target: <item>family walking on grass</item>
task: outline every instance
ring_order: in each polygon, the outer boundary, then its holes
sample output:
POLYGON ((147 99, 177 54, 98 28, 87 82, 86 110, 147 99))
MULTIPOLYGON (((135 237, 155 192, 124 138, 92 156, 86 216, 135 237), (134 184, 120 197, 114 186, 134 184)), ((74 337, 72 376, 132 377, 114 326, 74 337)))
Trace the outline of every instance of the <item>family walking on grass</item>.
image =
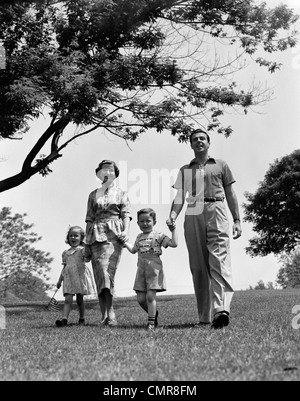
POLYGON ((86 263, 91 261, 102 318, 101 324, 112 327, 118 325, 113 305, 115 278, 123 249, 138 255, 136 276, 133 288, 137 295, 137 301, 148 316, 147 330, 154 330, 158 325, 158 313, 156 298, 157 292, 166 291, 164 268, 161 260, 162 248, 177 247, 178 237, 175 221, 187 201, 184 224, 184 234, 189 257, 190 270, 192 275, 199 319, 195 326, 209 325, 216 330, 229 325, 230 306, 233 294, 230 254, 230 222, 227 217, 225 199, 233 219, 232 232, 234 240, 241 236, 241 228, 238 203, 236 195, 232 185, 235 181, 227 162, 209 156, 210 136, 204 131, 198 128, 190 134, 190 144, 195 156, 190 162, 179 169, 177 178, 173 186, 177 191, 171 206, 169 217, 166 222, 171 234, 168 236, 155 230, 156 214, 152 208, 143 208, 137 212, 137 223, 141 231, 133 244, 129 243, 129 228, 132 217, 130 213, 130 205, 127 192, 117 186, 114 181, 119 175, 119 170, 115 162, 110 160, 103 160, 95 170, 97 176, 101 181, 101 186, 90 193, 87 204, 85 233, 79 226, 71 227, 66 240, 72 248, 63 252, 63 269, 56 288, 60 288, 62 281, 65 300, 62 319, 55 322, 58 327, 67 325, 73 299, 75 293, 79 312, 79 324, 84 324, 84 304, 83 297, 94 292, 93 281, 86 263))

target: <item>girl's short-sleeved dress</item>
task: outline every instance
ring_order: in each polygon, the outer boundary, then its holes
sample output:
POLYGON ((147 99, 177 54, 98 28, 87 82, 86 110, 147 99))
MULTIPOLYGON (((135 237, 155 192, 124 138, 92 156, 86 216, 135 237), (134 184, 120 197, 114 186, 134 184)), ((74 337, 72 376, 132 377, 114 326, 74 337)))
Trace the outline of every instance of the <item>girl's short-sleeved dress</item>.
POLYGON ((62 263, 64 266, 62 273, 63 277, 63 294, 75 294, 90 295, 96 293, 95 287, 92 274, 89 268, 85 262, 85 247, 81 245, 77 247, 68 249, 64 251, 62 255, 62 263))

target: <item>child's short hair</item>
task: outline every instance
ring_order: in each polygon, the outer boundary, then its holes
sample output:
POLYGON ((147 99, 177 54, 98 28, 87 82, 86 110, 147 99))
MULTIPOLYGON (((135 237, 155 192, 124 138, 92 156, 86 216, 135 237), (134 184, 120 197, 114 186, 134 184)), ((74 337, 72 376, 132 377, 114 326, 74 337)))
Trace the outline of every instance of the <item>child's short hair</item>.
POLYGON ((137 213, 137 220, 139 220, 139 216, 142 214, 149 214, 152 218, 155 225, 156 221, 156 212, 151 208, 142 208, 144 209, 140 209, 137 213))
POLYGON ((69 241, 69 234, 72 229, 76 229, 80 230, 80 234, 81 238, 80 245, 82 245, 85 237, 85 232, 82 227, 78 226, 70 226, 68 229, 65 242, 70 245, 71 245, 69 241))

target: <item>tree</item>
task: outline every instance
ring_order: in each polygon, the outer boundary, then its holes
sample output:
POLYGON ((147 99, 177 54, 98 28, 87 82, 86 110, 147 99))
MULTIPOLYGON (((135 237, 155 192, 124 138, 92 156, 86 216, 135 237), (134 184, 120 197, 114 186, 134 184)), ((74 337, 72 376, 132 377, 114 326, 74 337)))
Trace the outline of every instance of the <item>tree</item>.
POLYGON ((32 301, 46 301, 50 299, 46 292, 48 288, 46 283, 40 278, 31 274, 30 272, 17 271, 8 276, 8 277, 0 282, 0 299, 5 299, 15 297, 21 300, 32 301))
POLYGON ((23 298, 29 300, 31 291, 34 300, 37 294, 45 296, 45 291, 51 287, 44 282, 49 280, 47 274, 51 269, 50 265, 53 260, 48 253, 37 249, 32 245, 41 239, 37 234, 31 231, 33 224, 29 224, 25 223, 24 218, 27 214, 19 214, 11 215, 11 209, 7 207, 3 207, 0 211, 0 279, 2 290, 4 293, 8 290, 18 297, 23 292, 23 298))
POLYGON ((263 180, 254 194, 247 192, 245 195, 249 203, 243 205, 245 213, 245 221, 249 222, 253 224, 253 231, 259 234, 248 241, 250 244, 245 250, 252 256, 260 255, 264 256, 273 252, 275 255, 284 252, 289 253, 299 244, 300 236, 300 150, 295 150, 293 153, 276 160, 269 168, 263 180))
POLYGON ((284 4, 269 10, 264 3, 258 5, 252 0, 88 0, 59 1, 47 0, 7 1, 3 0, 0 7, 0 36, 6 53, 6 68, 0 71, 0 136, 5 140, 19 139, 28 134, 30 121, 38 118, 46 112, 49 117, 49 126, 41 135, 25 159, 19 173, 0 181, 0 192, 20 185, 35 174, 46 175, 51 172, 50 164, 62 155, 62 151, 74 139, 100 129, 129 141, 134 141, 148 129, 153 128, 160 132, 167 130, 181 142, 187 141, 192 128, 199 125, 228 136, 232 131, 231 126, 223 127, 220 119, 227 107, 238 107, 245 111, 252 106, 267 99, 269 94, 255 87, 240 89, 232 79, 232 75, 243 67, 242 62, 246 57, 273 72, 280 68, 279 64, 262 56, 296 45, 296 33, 288 31, 297 18, 284 4), (222 62, 223 57, 215 54, 215 43, 232 46, 232 58, 222 62))
POLYGON ((281 255, 280 260, 282 265, 278 272, 276 281, 283 289, 288 288, 300 288, 300 247, 298 246, 290 253, 281 255))

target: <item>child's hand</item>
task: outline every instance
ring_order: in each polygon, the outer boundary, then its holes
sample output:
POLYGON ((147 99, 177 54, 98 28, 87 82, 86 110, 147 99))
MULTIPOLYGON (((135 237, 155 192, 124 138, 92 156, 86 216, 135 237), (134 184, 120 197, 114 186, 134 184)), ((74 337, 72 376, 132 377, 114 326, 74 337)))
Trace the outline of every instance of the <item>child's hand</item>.
POLYGON ((126 232, 124 231, 122 232, 118 235, 118 237, 119 241, 123 243, 123 244, 128 241, 128 236, 126 232))
POLYGON ((166 222, 167 225, 170 231, 174 231, 176 227, 175 222, 176 221, 172 219, 168 219, 166 222))

